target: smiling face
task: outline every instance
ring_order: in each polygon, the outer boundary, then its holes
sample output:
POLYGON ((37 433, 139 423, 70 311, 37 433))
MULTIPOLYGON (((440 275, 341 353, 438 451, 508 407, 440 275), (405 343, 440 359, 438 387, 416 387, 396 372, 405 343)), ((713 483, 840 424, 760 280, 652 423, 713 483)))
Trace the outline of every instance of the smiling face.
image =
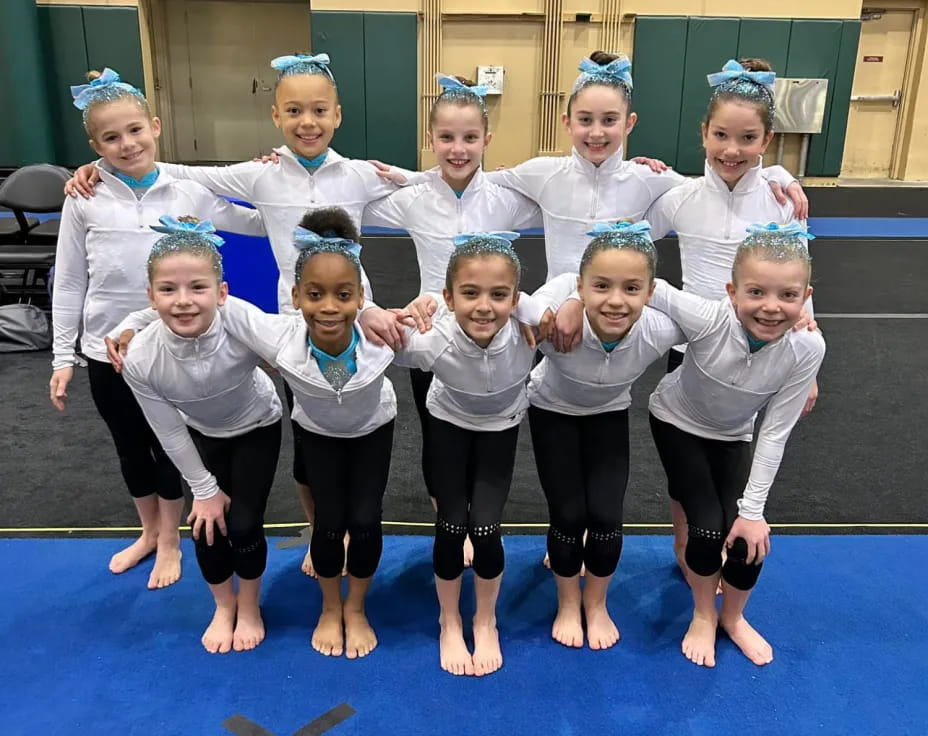
POLYGON ((584 268, 578 280, 578 290, 593 331, 602 342, 613 342, 623 338, 640 317, 654 290, 653 275, 647 258, 644 254, 633 249, 612 247, 598 251, 584 268))
POLYGON ((623 91, 614 87, 601 84, 592 84, 581 89, 570 102, 568 113, 562 116, 562 121, 570 135, 572 144, 582 157, 597 166, 616 153, 634 127, 638 116, 634 113, 629 114, 629 102, 623 91))
POLYGON ((314 158, 327 151, 333 137, 341 122, 341 111, 335 88, 328 78, 321 74, 293 74, 280 80, 275 93, 275 103, 272 107, 272 120, 281 131, 288 146, 294 153, 309 159, 314 158))
POLYGON ((208 257, 185 252, 180 252, 159 258, 152 266, 148 295, 153 308, 157 310, 164 324, 178 336, 188 338, 199 337, 208 329, 214 320, 217 308, 224 303, 228 294, 228 285, 218 280, 214 261, 208 257))
POLYGON ((319 252, 306 259, 299 281, 292 289, 292 305, 302 313, 311 339, 315 346, 333 356, 342 353, 351 342, 353 326, 364 300, 363 288, 357 270, 345 256, 337 253, 319 252))
POLYGON ((727 292, 741 324, 754 338, 764 341, 771 341, 779 338, 797 322, 804 304, 813 291, 809 284, 809 263, 797 260, 779 261, 763 259, 748 253, 735 268, 735 282, 726 285, 727 292))
POLYGON ((429 135, 429 139, 437 159, 443 180, 456 191, 463 191, 481 165, 484 152, 491 139, 491 134, 485 130, 486 122, 480 109, 476 104, 462 104, 451 101, 437 103, 432 114, 429 135))
POLYGON ((511 259, 499 254, 468 256, 459 260, 452 278, 452 290, 444 289, 443 294, 448 309, 454 313, 456 320, 464 332, 481 347, 486 348, 508 320, 519 299, 516 269, 511 259))
POLYGON ((765 152, 774 135, 773 131, 766 131, 759 106, 747 101, 728 100, 720 103, 716 106, 709 119, 702 127, 703 143, 709 165, 731 189, 753 167, 757 165, 759 157, 765 152))
POLYGON ((162 131, 159 118, 150 118, 147 112, 132 98, 127 97, 95 105, 89 113, 87 120, 88 129, 92 136, 89 142, 94 151, 115 169, 135 179, 140 179, 155 170, 156 150, 156 141, 162 131))

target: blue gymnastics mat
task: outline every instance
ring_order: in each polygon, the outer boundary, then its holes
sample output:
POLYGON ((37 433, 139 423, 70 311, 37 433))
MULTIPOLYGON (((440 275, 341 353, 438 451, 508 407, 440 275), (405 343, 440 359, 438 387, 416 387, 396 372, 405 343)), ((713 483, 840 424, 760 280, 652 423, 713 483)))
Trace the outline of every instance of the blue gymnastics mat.
MULTIPOLYGON (((775 662, 761 669, 749 663, 726 638, 720 637, 716 669, 701 669, 686 661, 678 649, 689 618, 690 594, 674 568, 669 537, 628 536, 609 604, 623 637, 608 651, 568 650, 549 639, 556 598, 551 576, 541 565, 543 536, 506 537, 507 564, 498 617, 505 662, 501 671, 484 678, 452 677, 439 669, 436 609, 429 537, 386 537, 383 561, 370 593, 368 611, 381 645, 367 658, 355 661, 320 656, 308 644, 321 601, 316 584, 299 572, 302 548, 272 549, 263 593, 268 639, 254 652, 208 655, 198 641, 211 613, 209 597, 186 540, 183 580, 162 592, 144 589, 152 562, 118 577, 107 572, 107 559, 126 542, 118 539, 0 540, 0 628, 5 654, 0 661, 0 731, 5 735, 183 736, 330 734, 565 734, 919 734, 928 733, 928 587, 923 582, 928 536, 777 537, 747 614, 775 647, 775 662)), ((473 596, 468 572, 464 597, 473 596)))

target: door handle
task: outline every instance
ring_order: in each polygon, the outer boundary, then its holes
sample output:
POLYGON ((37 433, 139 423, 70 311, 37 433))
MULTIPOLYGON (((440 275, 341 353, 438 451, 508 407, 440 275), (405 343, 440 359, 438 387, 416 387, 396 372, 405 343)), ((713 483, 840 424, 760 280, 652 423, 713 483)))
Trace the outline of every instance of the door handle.
POLYGON ((253 78, 252 93, 253 95, 256 94, 257 88, 257 79, 253 78))
POLYGON ((851 95, 851 101, 872 102, 891 102, 894 108, 900 106, 902 93, 901 89, 896 89, 893 94, 881 95, 851 95))

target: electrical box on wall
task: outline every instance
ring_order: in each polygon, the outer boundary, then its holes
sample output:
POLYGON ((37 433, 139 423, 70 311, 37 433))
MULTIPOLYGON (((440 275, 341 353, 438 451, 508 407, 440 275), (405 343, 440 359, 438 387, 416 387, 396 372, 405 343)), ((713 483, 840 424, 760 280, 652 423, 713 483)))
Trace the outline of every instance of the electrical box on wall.
POLYGON ((503 66, 479 66, 477 69, 477 84, 487 86, 487 95, 502 95, 504 86, 504 77, 505 71, 503 66))

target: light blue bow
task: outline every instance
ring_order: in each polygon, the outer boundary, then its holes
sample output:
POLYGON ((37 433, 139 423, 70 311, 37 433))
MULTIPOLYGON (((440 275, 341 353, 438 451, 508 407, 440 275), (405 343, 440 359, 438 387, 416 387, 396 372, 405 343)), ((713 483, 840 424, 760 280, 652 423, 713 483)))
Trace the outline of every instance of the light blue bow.
POLYGON ((172 234, 187 233, 199 235, 209 241, 217 247, 223 246, 224 240, 216 234, 216 229, 209 219, 197 222, 185 222, 168 215, 164 215, 159 218, 160 226, 151 226, 151 229, 157 232, 167 234, 172 234))
POLYGON ((450 91, 454 90, 461 91, 467 91, 481 98, 486 96, 488 92, 488 87, 484 85, 467 86, 459 80, 452 76, 439 73, 435 75, 437 83, 446 91, 450 91))
POLYGON ((105 68, 100 77, 85 85, 70 86, 70 91, 74 99, 73 104, 78 110, 84 110, 98 93, 106 88, 121 89, 141 96, 141 91, 129 84, 122 82, 118 73, 109 68, 105 68))
POLYGON ((816 237, 809 232, 803 230, 801 225, 795 222, 780 226, 772 222, 766 225, 758 224, 752 224, 745 230, 750 234, 755 235, 759 235, 771 233, 776 233, 788 236, 812 240, 816 237))
POLYGON ((651 226, 647 221, 643 220, 635 223, 624 221, 613 223, 596 222, 592 227, 592 230, 587 233, 588 236, 595 237, 600 235, 612 233, 635 234, 641 234, 650 240, 650 234, 651 226))
POLYGON ((600 65, 588 58, 583 59, 578 66, 580 71, 591 76, 603 76, 613 78, 623 83, 629 90, 633 89, 633 83, 631 73, 631 61, 625 56, 621 56, 605 65, 600 65))
POLYGON ((330 62, 329 54, 321 53, 316 55, 309 55, 301 54, 281 56, 275 58, 270 62, 270 66, 278 72, 283 72, 295 66, 302 64, 311 64, 318 67, 334 82, 334 78, 328 66, 330 62))
POLYGON ((508 247, 512 247, 512 242, 520 237, 520 234, 512 231, 493 231, 489 232, 465 233, 454 236, 453 240, 454 246, 461 246, 473 239, 480 238, 500 241, 508 247))
POLYGON ((320 246, 324 244, 336 247, 344 250, 359 259, 361 251, 361 245, 353 240, 337 237, 323 237, 316 233, 301 226, 297 226, 294 231, 293 236, 294 245, 301 250, 320 246))
POLYGON ((776 76, 774 72, 770 71, 748 71, 741 64, 732 58, 723 67, 722 71, 707 75, 709 86, 716 87, 728 81, 739 79, 750 81, 763 86, 772 91, 776 76))

